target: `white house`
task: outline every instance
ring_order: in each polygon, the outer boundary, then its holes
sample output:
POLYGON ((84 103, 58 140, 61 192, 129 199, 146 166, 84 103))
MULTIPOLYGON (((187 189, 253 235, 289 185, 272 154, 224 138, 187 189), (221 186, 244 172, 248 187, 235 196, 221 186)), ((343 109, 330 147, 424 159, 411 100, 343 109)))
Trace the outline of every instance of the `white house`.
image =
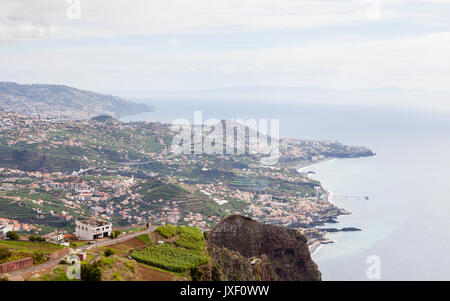
POLYGON ((13 231, 13 225, 11 224, 5 224, 7 225, 3 224, 5 225, 0 225, 0 238, 4 239, 6 236, 7 232, 12 231, 13 231))
POLYGON ((78 239, 83 240, 92 240, 96 239, 110 236, 112 231, 112 223, 93 217, 88 218, 76 220, 75 231, 75 235, 78 239))

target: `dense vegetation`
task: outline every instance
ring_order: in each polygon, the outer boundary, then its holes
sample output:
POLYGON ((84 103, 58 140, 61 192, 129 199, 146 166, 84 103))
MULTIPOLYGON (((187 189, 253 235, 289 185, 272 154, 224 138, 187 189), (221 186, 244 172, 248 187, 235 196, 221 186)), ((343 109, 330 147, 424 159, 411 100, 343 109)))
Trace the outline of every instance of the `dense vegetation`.
POLYGON ((178 229, 180 237, 175 242, 176 245, 183 248, 201 251, 205 249, 205 243, 203 235, 201 230, 197 228, 192 227, 188 227, 180 226, 182 227, 178 227, 178 229))
MULTIPOLYGON (((208 263, 209 258, 206 254, 206 246, 203 234, 201 230, 194 227, 176 226, 168 224, 168 225, 159 227, 155 230, 157 232, 167 239, 175 237, 176 239, 172 244, 167 242, 161 245, 154 245, 138 251, 133 252, 131 256, 138 261, 147 264, 160 268, 176 272, 185 272, 194 267, 208 263)), ((148 235, 140 235, 142 236, 146 236, 146 238, 138 236, 137 238, 144 242, 149 242, 148 235)))
POLYGON ((63 247, 55 244, 42 242, 13 241, 0 241, 0 264, 13 261, 27 257, 33 258, 33 264, 41 264, 47 260, 46 254, 49 254, 57 251, 63 247))
POLYGON ((178 234, 178 227, 169 224, 165 226, 161 226, 156 229, 156 233, 157 232, 166 238, 170 238, 178 234))
POLYGON ((85 264, 81 265, 81 279, 84 281, 101 281, 102 276, 102 272, 100 268, 98 263, 94 264, 85 264))

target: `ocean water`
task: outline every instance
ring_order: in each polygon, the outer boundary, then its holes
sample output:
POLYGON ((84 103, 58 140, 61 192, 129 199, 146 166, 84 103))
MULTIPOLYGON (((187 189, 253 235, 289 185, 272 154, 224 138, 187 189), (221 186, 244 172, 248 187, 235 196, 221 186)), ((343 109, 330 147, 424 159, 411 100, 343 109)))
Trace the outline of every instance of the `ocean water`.
POLYGON ((450 151, 450 142, 442 140, 446 137, 434 133, 416 135, 405 135, 379 139, 374 143, 377 153, 376 157, 338 160, 311 167, 316 173, 315 177, 321 181, 325 187, 337 195, 369 195, 369 200, 336 199, 335 204, 351 211, 352 215, 341 217, 339 227, 348 226, 362 228, 362 232, 352 232, 331 234, 330 238, 336 240, 336 244, 324 246, 313 254, 313 259, 317 262, 325 280, 367 280, 366 272, 369 266, 367 260, 370 255, 379 256, 381 280, 450 280, 450 208, 448 191, 450 159, 447 155, 450 151))
POLYGON ((369 200, 336 199, 335 204, 352 212, 351 215, 339 217, 339 224, 329 226, 361 228, 362 232, 350 232, 329 234, 337 243, 323 246, 312 255, 323 275, 323 280, 368 280, 367 271, 371 264, 367 262, 370 255, 379 258, 379 275, 382 280, 450 280, 450 116, 444 114, 403 109, 358 107, 299 105, 260 103, 250 101, 234 102, 218 101, 210 102, 186 100, 154 101, 149 102, 156 106, 156 112, 129 117, 123 120, 171 121, 180 118, 193 119, 194 110, 203 110, 204 119, 213 118, 223 119, 276 118, 280 120, 281 136, 311 139, 332 139, 348 144, 365 145, 377 153, 375 157, 335 160, 308 167, 322 183, 325 188, 337 195, 358 195, 369 196, 369 200))

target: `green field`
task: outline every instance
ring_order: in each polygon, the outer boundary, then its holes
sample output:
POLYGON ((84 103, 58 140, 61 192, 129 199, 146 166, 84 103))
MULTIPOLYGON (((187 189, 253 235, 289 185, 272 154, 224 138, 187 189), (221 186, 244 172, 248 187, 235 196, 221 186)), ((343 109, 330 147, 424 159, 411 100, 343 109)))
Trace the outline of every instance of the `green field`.
POLYGON ((30 251, 34 252, 36 251, 48 253, 53 253, 65 247, 63 246, 50 243, 40 242, 18 241, 0 241, 0 248, 4 248, 12 250, 25 251, 30 251))
POLYGON ((178 234, 178 227, 174 226, 169 224, 170 225, 162 226, 157 228, 156 231, 157 232, 166 238, 170 238, 178 234))
POLYGON ((136 238, 146 244, 151 244, 152 242, 149 237, 148 234, 143 234, 136 237, 136 238))
POLYGON ((175 242, 175 245, 181 247, 188 249, 200 251, 204 250, 206 246, 202 232, 200 229, 192 227, 188 227, 180 226, 182 227, 178 227, 178 229, 180 236, 175 242))

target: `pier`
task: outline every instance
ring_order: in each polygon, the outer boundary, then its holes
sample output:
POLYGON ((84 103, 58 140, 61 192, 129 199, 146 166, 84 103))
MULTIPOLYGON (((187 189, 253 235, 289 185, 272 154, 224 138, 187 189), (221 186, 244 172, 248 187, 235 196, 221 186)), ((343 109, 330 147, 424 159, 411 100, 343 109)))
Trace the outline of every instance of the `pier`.
POLYGON ((368 196, 352 195, 329 195, 328 198, 328 200, 332 201, 335 200, 369 200, 369 198, 368 196))

